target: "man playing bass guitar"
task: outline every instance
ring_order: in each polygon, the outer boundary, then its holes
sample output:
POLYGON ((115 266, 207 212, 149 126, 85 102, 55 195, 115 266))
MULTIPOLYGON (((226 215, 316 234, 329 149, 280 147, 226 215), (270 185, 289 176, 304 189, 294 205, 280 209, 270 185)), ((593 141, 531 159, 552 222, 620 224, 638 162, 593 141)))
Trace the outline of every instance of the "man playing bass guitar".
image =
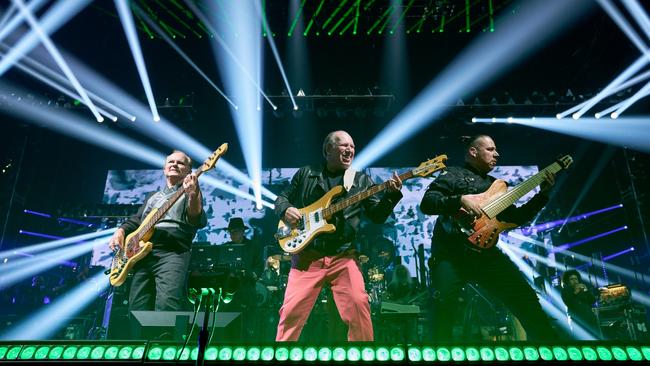
MULTIPOLYGON (((400 178, 395 173, 388 183, 387 191, 383 195, 374 195, 354 204, 335 214, 330 220, 336 227, 335 232, 317 237, 305 250, 293 255, 292 264, 286 289, 276 336, 276 341, 297 341, 305 323, 323 286, 329 284, 337 307, 343 321, 348 327, 348 341, 373 341, 373 333, 368 296, 365 290, 364 281, 357 262, 357 254, 353 245, 359 226, 362 210, 375 223, 384 223, 402 196, 400 191, 402 183, 400 178)), ((336 131, 327 135, 324 141, 322 150, 325 161, 322 165, 302 167, 295 175, 288 188, 279 194, 275 202, 275 212, 284 222, 292 227, 301 225, 301 214, 297 207, 304 207, 317 201, 334 187, 351 183, 349 190, 341 195, 342 199, 369 188, 374 184, 370 177, 360 171, 355 173, 350 169, 355 153, 355 145, 350 135, 344 131, 336 131)))
POLYGON ((162 205, 179 190, 184 190, 185 194, 174 203, 162 219, 154 226, 155 230, 150 240, 154 244, 151 252, 133 267, 133 277, 129 297, 129 311, 136 310, 175 311, 183 310, 183 301, 186 297, 186 277, 190 261, 190 246, 196 232, 208 223, 202 204, 202 196, 196 175, 191 173, 192 162, 189 156, 181 151, 174 151, 166 159, 163 171, 166 181, 165 189, 148 196, 139 211, 118 228, 109 242, 112 251, 124 246, 125 236, 136 230, 151 210, 162 205))
MULTIPOLYGON (((522 274, 506 255, 494 246, 475 247, 468 239, 469 235, 479 231, 472 228, 472 224, 486 218, 489 205, 481 205, 477 198, 495 184, 495 179, 487 174, 496 166, 499 154, 492 138, 484 134, 469 139, 465 146, 465 166, 445 169, 430 185, 421 202, 420 209, 424 214, 438 215, 432 236, 431 257, 429 265, 433 295, 432 304, 433 340, 437 342, 451 341, 453 324, 459 305, 457 301, 463 286, 468 282, 475 283, 505 303, 522 324, 529 340, 551 340, 554 334, 549 321, 539 303, 534 290, 529 286, 522 274), (459 226, 459 212, 469 221, 469 225, 459 226)), ((541 192, 521 207, 506 205, 498 220, 519 225, 530 220, 548 201, 547 193, 554 180, 554 174, 544 171, 537 178, 542 181, 541 192)), ((494 236, 493 240, 498 240, 498 230, 490 230, 479 239, 484 240, 486 236, 494 236)))

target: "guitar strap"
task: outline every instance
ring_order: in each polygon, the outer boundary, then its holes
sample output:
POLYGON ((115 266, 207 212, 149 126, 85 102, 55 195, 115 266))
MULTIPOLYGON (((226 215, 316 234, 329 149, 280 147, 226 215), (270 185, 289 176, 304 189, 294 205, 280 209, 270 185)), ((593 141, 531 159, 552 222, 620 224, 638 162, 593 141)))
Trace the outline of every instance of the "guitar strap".
POLYGON ((354 183, 354 179, 357 171, 351 168, 350 168, 345 171, 343 179, 343 186, 348 193, 352 187, 354 183))

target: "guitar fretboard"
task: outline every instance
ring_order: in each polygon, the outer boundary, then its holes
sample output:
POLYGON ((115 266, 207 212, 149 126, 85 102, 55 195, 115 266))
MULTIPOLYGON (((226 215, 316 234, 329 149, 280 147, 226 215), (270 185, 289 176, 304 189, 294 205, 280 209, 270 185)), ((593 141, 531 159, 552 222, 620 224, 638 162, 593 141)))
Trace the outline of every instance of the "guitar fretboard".
POLYGON ((555 174, 563 168, 558 162, 555 162, 512 189, 505 194, 488 204, 482 209, 489 218, 493 218, 510 206, 526 194, 542 183, 547 172, 555 174))
MULTIPOLYGON (((147 223, 143 225, 138 235, 133 238, 133 242, 139 244, 141 238, 153 228, 164 216, 169 210, 185 193, 184 189, 181 186, 172 196, 168 198, 166 202, 153 214, 151 218, 147 223)), ((200 168, 194 173, 198 178, 203 172, 200 168)))
MULTIPOLYGON (((381 192, 388 188, 389 184, 389 181, 386 181, 380 184, 375 185, 361 192, 355 194, 351 196, 324 209, 323 212, 324 217, 330 217, 336 213, 352 205, 362 201, 371 196, 381 192)), ((404 181, 413 177, 414 175, 413 171, 409 171, 398 176, 403 181, 404 181)))

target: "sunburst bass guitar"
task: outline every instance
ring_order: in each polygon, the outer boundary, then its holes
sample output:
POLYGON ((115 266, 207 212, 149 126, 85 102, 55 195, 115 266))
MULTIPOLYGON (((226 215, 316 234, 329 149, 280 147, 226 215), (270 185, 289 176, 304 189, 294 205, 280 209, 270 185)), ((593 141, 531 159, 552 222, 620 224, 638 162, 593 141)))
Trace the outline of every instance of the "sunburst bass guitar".
POLYGON ((481 216, 475 218, 462 208, 455 216, 456 222, 467 237, 469 247, 479 250, 490 248, 497 244, 500 232, 519 226, 516 224, 497 220, 497 215, 513 204, 519 199, 542 183, 547 172, 554 174, 569 167, 573 161, 571 156, 566 155, 508 191, 506 182, 502 180, 495 180, 485 192, 466 196, 481 206, 481 216))
MULTIPOLYGON (((116 287, 122 285, 125 281, 129 272, 136 263, 148 255, 151 251, 153 247, 153 243, 149 241, 154 233, 154 226, 164 217, 167 212, 186 192, 182 189, 178 189, 160 208, 154 208, 150 211, 136 230, 126 236, 123 246, 118 248, 112 261, 111 268, 108 274, 111 285, 116 287)), ((198 177, 203 173, 215 167, 217 160, 228 150, 228 144, 224 143, 205 160, 201 166, 193 173, 198 177)))
MULTIPOLYGON (((319 235, 336 231, 336 226, 327 222, 336 213, 350 206, 387 189, 389 185, 388 181, 381 184, 375 185, 365 190, 333 204, 330 203, 334 198, 345 192, 345 187, 337 186, 333 188, 317 201, 299 210, 301 217, 296 227, 291 227, 280 220, 275 237, 284 252, 295 254, 303 250, 319 235)), ((441 155, 420 164, 417 168, 398 176, 403 182, 414 177, 425 177, 446 167, 443 162, 447 159, 447 155, 441 155)))

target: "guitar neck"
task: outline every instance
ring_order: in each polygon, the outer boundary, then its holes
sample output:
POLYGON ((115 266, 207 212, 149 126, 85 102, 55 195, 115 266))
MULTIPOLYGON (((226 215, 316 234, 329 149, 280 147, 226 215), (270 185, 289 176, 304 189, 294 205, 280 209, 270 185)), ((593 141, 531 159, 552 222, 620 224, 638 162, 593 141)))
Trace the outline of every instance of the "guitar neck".
MULTIPOLYGON (((323 210, 324 217, 330 217, 336 213, 352 205, 362 201, 371 196, 381 192, 388 188, 389 184, 389 181, 386 181, 380 184, 375 185, 361 192, 355 194, 345 199, 330 206, 323 210)), ((413 177, 414 176, 413 171, 409 171, 400 175, 399 176, 400 180, 404 181, 413 177)))
MULTIPOLYGON (((184 189, 181 186, 172 196, 168 198, 166 202, 155 212, 151 218, 142 228, 140 232, 142 236, 143 235, 151 230, 164 216, 169 210, 185 193, 184 189)), ((194 173, 198 178, 204 171, 198 170, 194 173)))
POLYGON ((544 180, 547 171, 553 174, 555 174, 563 168, 559 163, 555 162, 512 189, 494 201, 487 204, 483 209, 488 217, 493 218, 510 206, 526 194, 541 184, 544 180))

